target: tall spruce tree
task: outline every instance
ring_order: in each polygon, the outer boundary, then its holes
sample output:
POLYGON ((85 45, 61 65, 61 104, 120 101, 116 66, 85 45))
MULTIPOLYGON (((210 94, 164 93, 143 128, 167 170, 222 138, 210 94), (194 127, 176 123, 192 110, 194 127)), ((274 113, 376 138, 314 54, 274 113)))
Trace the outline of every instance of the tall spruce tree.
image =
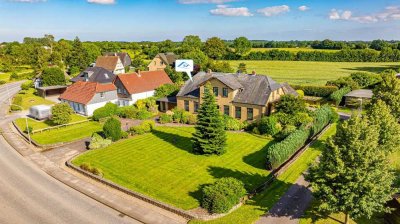
POLYGON ((350 218, 356 219, 362 217, 370 218, 374 213, 390 211, 385 205, 395 191, 392 187, 394 177, 386 153, 379 146, 379 134, 376 130, 376 125, 369 124, 367 117, 362 118, 354 115, 351 119, 339 125, 336 136, 328 140, 327 146, 323 152, 319 164, 311 167, 306 179, 310 181, 315 198, 320 201, 319 210, 323 212, 333 213, 342 212, 346 214, 346 223, 348 223, 350 218))
POLYGON ((226 134, 224 126, 223 119, 217 107, 217 106, 214 94, 211 91, 211 86, 208 82, 205 87, 204 94, 201 105, 198 111, 197 122, 195 129, 197 129, 193 135, 193 152, 201 154, 215 154, 220 155, 226 152, 225 148, 226 144, 226 134))

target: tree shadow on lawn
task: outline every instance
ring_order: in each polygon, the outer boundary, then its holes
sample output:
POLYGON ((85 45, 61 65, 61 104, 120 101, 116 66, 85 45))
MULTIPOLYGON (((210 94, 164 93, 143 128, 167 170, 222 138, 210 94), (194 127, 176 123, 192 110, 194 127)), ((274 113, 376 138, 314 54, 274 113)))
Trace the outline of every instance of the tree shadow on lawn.
POLYGON ((275 143, 277 142, 273 140, 273 141, 268 142, 262 149, 255 152, 244 157, 243 156, 243 161, 247 164, 259 169, 266 170, 266 159, 268 148, 275 143))
POLYGON ((165 141, 178 148, 193 154, 192 146, 192 142, 190 137, 180 136, 182 135, 174 134, 162 131, 155 129, 153 130, 152 129, 152 134, 153 134, 157 137, 165 141))
POLYGON ((342 69, 354 71, 362 71, 367 72, 378 73, 383 72, 385 70, 389 69, 396 70, 400 68, 400 66, 394 65, 380 65, 382 66, 372 67, 360 67, 348 68, 344 68, 342 69))

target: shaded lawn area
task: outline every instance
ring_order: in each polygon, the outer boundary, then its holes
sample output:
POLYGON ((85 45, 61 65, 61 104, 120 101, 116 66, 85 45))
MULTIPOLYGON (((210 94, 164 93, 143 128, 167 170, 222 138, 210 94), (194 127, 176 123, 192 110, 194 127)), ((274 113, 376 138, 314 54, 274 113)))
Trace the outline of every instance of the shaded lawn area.
POLYGON ((213 183, 217 178, 226 177, 234 177, 244 182, 247 190, 252 190, 262 183, 270 173, 264 169, 266 147, 272 140, 245 133, 228 133, 227 153, 221 156, 210 156, 196 155, 191 152, 191 138, 194 128, 184 127, 156 127, 154 132, 118 142, 107 148, 88 152, 80 156, 72 162, 76 165, 87 163, 102 170, 105 178, 123 186, 174 206, 187 210, 199 207, 201 196, 201 189, 203 185, 213 183))
MULTIPOLYGON (((52 127, 57 125, 53 124, 51 120, 40 121, 30 118, 28 118, 28 124, 33 130, 34 131, 51 127, 52 127)), ((19 118, 15 120, 16 125, 23 131, 26 129, 26 119, 24 118, 19 118)), ((71 123, 88 120, 87 119, 86 117, 75 114, 72 114, 71 117, 71 123)))
MULTIPOLYGON (((328 137, 333 135, 336 131, 336 126, 332 126, 324 135, 302 154, 294 163, 265 190, 251 199, 244 205, 226 216, 218 219, 206 222, 206 223, 218 224, 227 224, 236 223, 247 224, 253 223, 272 208, 292 185, 293 185, 303 172, 307 170, 310 164, 313 163, 320 154, 324 146, 324 142, 328 137)), ((189 223, 194 224, 205 223, 204 221, 193 220, 189 223)))
POLYGON ((42 132, 43 133, 36 133, 30 136, 38 143, 44 145, 48 144, 65 143, 74 141, 86 138, 91 136, 94 132, 98 132, 102 130, 102 125, 98 122, 91 121, 83 123, 60 128, 42 132))
POLYGON ((22 97, 22 101, 21 106, 26 110, 27 110, 31 107, 37 105, 51 105, 55 104, 55 102, 47 100, 39 96, 35 95, 35 89, 32 88, 26 91, 23 91, 21 92, 25 92, 25 94, 19 93, 17 95, 22 97))
POLYGON ((399 63, 393 62, 373 63, 375 62, 324 62, 302 61, 256 61, 244 60, 242 61, 228 61, 233 68, 238 68, 239 63, 245 63, 247 67, 247 71, 250 72, 254 70, 259 74, 267 75, 269 76, 278 82, 287 82, 291 84, 316 85, 325 85, 327 80, 333 80, 350 75, 351 73, 358 72, 380 72, 386 69, 399 69, 399 63))

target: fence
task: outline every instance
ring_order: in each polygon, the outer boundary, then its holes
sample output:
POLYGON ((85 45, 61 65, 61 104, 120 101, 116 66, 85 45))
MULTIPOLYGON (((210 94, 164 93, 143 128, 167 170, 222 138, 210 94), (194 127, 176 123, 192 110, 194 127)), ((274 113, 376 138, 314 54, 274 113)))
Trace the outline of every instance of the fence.
POLYGON ((30 133, 32 134, 40 132, 41 134, 43 131, 47 131, 56 129, 60 129, 60 128, 69 126, 77 124, 85 123, 90 121, 92 120, 88 119, 86 120, 75 122, 70 123, 56 126, 49 127, 47 128, 36 130, 34 130, 30 133))

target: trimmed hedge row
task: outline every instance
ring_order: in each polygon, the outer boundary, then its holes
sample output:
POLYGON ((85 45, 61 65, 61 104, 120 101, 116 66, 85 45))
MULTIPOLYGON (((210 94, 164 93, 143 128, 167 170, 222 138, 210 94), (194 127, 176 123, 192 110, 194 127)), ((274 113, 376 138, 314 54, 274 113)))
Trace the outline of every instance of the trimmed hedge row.
POLYGON ((292 85, 293 88, 297 90, 302 90, 306 96, 326 97, 328 97, 334 92, 338 90, 338 87, 334 86, 317 86, 299 85, 292 85))
POLYGON ((345 95, 351 91, 351 88, 349 87, 346 87, 342 88, 334 92, 330 95, 330 99, 334 101, 337 107, 340 104, 344 96, 345 95))
POLYGON ((334 122, 338 120, 338 115, 330 106, 326 105, 323 106, 315 111, 313 117, 314 117, 314 121, 310 129, 310 136, 312 137, 319 133, 319 132, 323 130, 323 128, 331 122, 334 122))

